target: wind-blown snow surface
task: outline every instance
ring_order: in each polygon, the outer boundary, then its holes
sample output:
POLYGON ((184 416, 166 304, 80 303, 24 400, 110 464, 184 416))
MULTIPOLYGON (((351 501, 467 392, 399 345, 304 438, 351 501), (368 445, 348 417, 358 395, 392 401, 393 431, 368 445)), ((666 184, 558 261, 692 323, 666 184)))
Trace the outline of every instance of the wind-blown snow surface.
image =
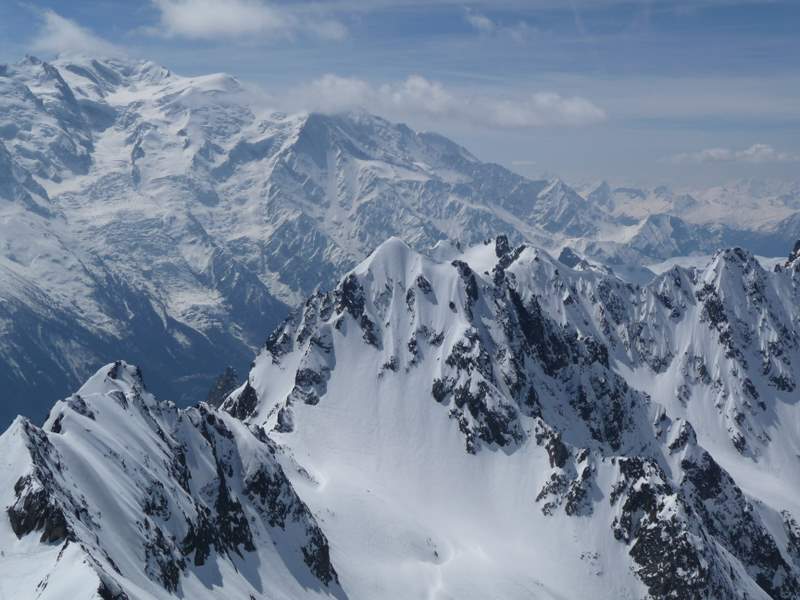
POLYGON ((41 420, 51 399, 66 394, 113 355, 144 365, 152 388, 182 403, 204 396, 219 368, 219 355, 242 373, 263 336, 287 314, 287 308, 320 286, 327 289, 389 236, 397 235, 419 251, 446 239, 471 244, 500 233, 558 251, 566 244, 640 281, 649 274, 637 266, 692 252, 711 253, 719 247, 738 244, 768 255, 781 254, 800 229, 791 191, 775 196, 768 229, 752 231, 681 220, 682 202, 664 202, 634 216, 595 195, 585 198, 561 181, 531 181, 496 165, 483 163, 465 149, 437 134, 421 133, 370 115, 282 114, 271 110, 232 76, 218 74, 184 78, 147 61, 64 58, 48 63, 31 57, 0 69, 0 383, 4 393, 0 422, 9 422, 18 411, 41 420))

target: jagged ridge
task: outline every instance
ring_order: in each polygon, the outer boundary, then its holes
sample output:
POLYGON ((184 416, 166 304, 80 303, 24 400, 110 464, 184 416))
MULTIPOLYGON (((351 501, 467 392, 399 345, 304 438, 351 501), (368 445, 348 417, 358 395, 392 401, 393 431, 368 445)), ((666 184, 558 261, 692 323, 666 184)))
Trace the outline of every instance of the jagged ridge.
POLYGON ((16 458, 1 469, 5 519, 0 529, 0 571, 7 582, 16 561, 35 548, 35 540, 57 551, 53 560, 43 561, 14 582, 16 593, 22 597, 63 598, 74 561, 79 558, 85 572, 72 583, 87 597, 139 599, 173 596, 216 597, 215 587, 222 586, 228 597, 295 597, 301 591, 310 597, 334 597, 340 592, 325 533, 285 476, 277 446, 262 433, 205 404, 179 411, 172 403, 157 402, 145 389, 138 369, 120 362, 102 368, 75 394, 56 404, 42 429, 20 417, 0 439, 3 455, 16 458))

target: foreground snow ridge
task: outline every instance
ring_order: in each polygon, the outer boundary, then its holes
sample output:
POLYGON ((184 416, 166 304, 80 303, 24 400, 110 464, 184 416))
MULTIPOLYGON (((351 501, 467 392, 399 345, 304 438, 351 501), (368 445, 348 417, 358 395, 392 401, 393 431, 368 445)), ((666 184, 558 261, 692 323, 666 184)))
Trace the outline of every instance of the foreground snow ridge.
POLYGON ((796 599, 800 593, 800 438, 796 389, 800 374, 800 247, 772 273, 742 249, 721 250, 704 269, 674 267, 644 287, 633 285, 569 252, 560 262, 541 250, 499 238, 465 250, 444 243, 424 257, 396 238, 386 241, 328 292, 317 292, 268 338, 245 383, 216 408, 203 404, 182 411, 147 394, 137 369, 121 362, 104 367, 73 396, 56 404, 42 429, 20 418, 0 439, 0 491, 7 516, 0 525, 0 591, 28 598, 297 598, 620 599, 796 599))
POLYGON ((338 595, 337 574, 330 561, 328 543, 316 520, 293 490, 276 458, 276 445, 261 433, 206 405, 178 411, 172 403, 159 403, 145 391, 138 369, 121 362, 101 368, 76 394, 55 405, 43 429, 20 417, 0 439, 0 455, 11 458, 0 470, 6 516, 0 530, 2 592, 10 597, 143 599, 172 597, 217 598, 222 593, 231 598, 267 597, 288 598, 338 595))

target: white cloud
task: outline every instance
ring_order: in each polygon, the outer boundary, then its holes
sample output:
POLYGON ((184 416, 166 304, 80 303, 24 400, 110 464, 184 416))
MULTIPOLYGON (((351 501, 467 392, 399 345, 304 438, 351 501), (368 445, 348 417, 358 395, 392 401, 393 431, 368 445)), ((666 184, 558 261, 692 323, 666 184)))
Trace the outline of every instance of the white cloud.
POLYGON ((562 125, 579 126, 599 122, 606 119, 606 112, 586 99, 579 97, 565 97, 551 92, 535 93, 521 101, 511 101, 505 100, 488 104, 486 108, 491 111, 493 120, 497 125, 510 128, 523 127, 537 127, 551 125, 562 125))
POLYGON ((758 163, 765 162, 791 162, 800 160, 800 157, 786 153, 779 152, 771 146, 764 144, 754 144, 754 145, 742 151, 736 152, 736 159, 748 162, 754 162, 758 163))
POLYGON ((335 113, 350 110, 358 107, 374 94, 374 90, 364 81, 354 78, 341 77, 331 74, 327 74, 308 85, 291 92, 289 104, 297 104, 300 108, 317 111, 335 113))
POLYGON ((521 43, 526 42, 532 35, 538 31, 536 28, 531 26, 524 21, 520 21, 515 25, 507 27, 503 30, 514 42, 521 43))
POLYGON ((464 16, 467 23, 480 33, 486 35, 494 35, 500 37, 506 37, 517 43, 524 43, 537 30, 524 21, 520 21, 513 25, 503 24, 496 22, 484 14, 477 12, 472 9, 467 9, 464 16))
POLYGON ((290 91, 285 101, 289 107, 322 112, 333 113, 356 109, 365 109, 382 114, 407 117, 443 118, 491 128, 529 128, 549 126, 578 126, 601 122, 607 118, 605 111, 586 99, 578 97, 566 97, 550 92, 534 94, 513 99, 471 95, 448 89, 442 84, 415 74, 402 81, 375 86, 361 79, 328 74, 308 85, 290 91))
POLYGON ((298 33, 308 33, 323 39, 340 40, 347 36, 347 29, 341 22, 317 15, 305 14, 300 17, 284 5, 270 5, 259 0, 151 0, 160 13, 160 23, 152 32, 169 37, 182 37, 194 39, 215 39, 262 35, 277 37, 291 37, 298 33))
POLYGON ((709 148, 697 152, 677 154, 670 158, 671 162, 680 164, 693 163, 733 162, 756 163, 782 163, 800 161, 800 156, 778 151, 770 145, 758 143, 742 150, 736 150, 728 148, 709 148))
POLYGON ((489 17, 471 10, 466 11, 465 18, 468 23, 477 30, 484 33, 491 33, 496 30, 497 26, 489 17))
POLYGON ((39 30, 31 43, 31 51, 56 54, 63 53, 77 53, 98 56, 116 56, 124 53, 120 48, 94 34, 89 30, 51 10, 45 10, 40 13, 42 21, 39 30))
POLYGON ((441 83, 431 81, 419 75, 412 75, 400 84, 384 84, 378 91, 378 103, 385 102, 387 99, 393 108, 400 111, 413 112, 423 112, 435 116, 444 116, 455 113, 458 109, 460 100, 445 90, 441 83))

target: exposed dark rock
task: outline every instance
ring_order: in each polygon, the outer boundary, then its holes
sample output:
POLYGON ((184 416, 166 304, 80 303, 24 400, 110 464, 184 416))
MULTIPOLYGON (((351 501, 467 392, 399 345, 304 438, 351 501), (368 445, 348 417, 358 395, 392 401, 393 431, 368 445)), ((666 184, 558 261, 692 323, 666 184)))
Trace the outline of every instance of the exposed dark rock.
POLYGON ((98 588, 97 593, 101 600, 130 600, 129 596, 119 587, 119 585, 111 581, 101 579, 101 582, 98 588))
POLYGON ((415 283, 416 287, 422 291, 426 295, 433 293, 433 289, 430 283, 423 275, 420 275, 416 278, 415 283))
POLYGON ((248 381, 240 393, 235 397, 226 402, 222 409, 238 419, 244 420, 254 414, 258 404, 258 394, 248 381))
POLYGON ((238 377, 235 369, 228 365, 223 372, 217 378, 212 385, 206 397, 206 403, 216 407, 220 407, 227 397, 238 385, 238 377))
POLYGON ((495 252, 497 257, 500 258, 509 253, 510 251, 510 245, 507 236, 501 235, 496 238, 495 243, 495 252))
POLYGON ((583 259, 578 255, 569 247, 564 247, 558 257, 559 262, 560 262, 568 267, 573 268, 577 266, 583 259))
POLYGON ((194 555, 193 561, 196 566, 200 566, 204 565, 216 540, 216 532, 211 519, 210 512, 205 506, 198 505, 198 515, 196 521, 190 521, 188 531, 182 542, 182 551, 185 556, 194 555))
POLYGON ((294 430, 294 421, 291 409, 287 406, 284 406, 279 409, 277 416, 277 421, 275 427, 275 431, 282 433, 288 433, 294 430))
POLYGON ((531 353, 540 359, 547 373, 551 375, 568 364, 570 356, 569 348, 555 332, 543 313, 538 301, 533 298, 527 306, 523 303, 522 299, 516 290, 509 288, 508 293, 511 304, 515 312, 517 322, 531 353))
POLYGON ((697 441, 694 429, 688 421, 682 420, 679 425, 678 432, 668 446, 670 453, 673 453, 682 450, 690 445, 695 445, 697 441))
POLYGON ((796 566, 800 567, 800 526, 794 517, 788 511, 784 510, 781 514, 784 524, 784 528, 787 538, 787 552, 796 566))
POLYGON ((305 563, 316 577, 326 585, 330 585, 332 582, 338 583, 338 575, 335 570, 331 561, 330 554, 330 549, 327 540, 318 527, 314 527, 306 531, 309 536, 309 542, 302 549, 305 563))
POLYGON ((465 308, 470 320, 472 319, 472 308, 474 304, 478 300, 479 292, 477 281, 473 272, 467 263, 456 259, 452 264, 457 269, 463 283, 467 300, 465 308))
POLYGON ((149 577, 158 582, 168 591, 175 593, 178 589, 181 575, 186 567, 186 561, 176 550, 171 540, 167 539, 159 526, 146 521, 146 530, 147 538, 144 545, 145 553, 145 570, 149 577))
POLYGON ((58 434, 62 432, 62 423, 64 415, 60 413, 51 426, 50 431, 58 434))
POLYGON ((26 476, 19 479, 14 486, 16 501, 8 507, 7 512, 12 529, 17 537, 20 538, 35 531, 41 531, 40 540, 44 543, 56 543, 68 539, 74 539, 66 519, 63 508, 57 504, 45 487, 37 480, 30 476, 26 476))
POLYGON ((560 435, 554 434, 548 441, 546 447, 551 467, 563 468, 569 456, 569 452, 566 446, 562 441, 560 435))
POLYGON ((94 412, 89 409, 81 396, 77 394, 74 394, 67 399, 67 403, 71 410, 81 415, 93 420, 96 418, 94 412))

